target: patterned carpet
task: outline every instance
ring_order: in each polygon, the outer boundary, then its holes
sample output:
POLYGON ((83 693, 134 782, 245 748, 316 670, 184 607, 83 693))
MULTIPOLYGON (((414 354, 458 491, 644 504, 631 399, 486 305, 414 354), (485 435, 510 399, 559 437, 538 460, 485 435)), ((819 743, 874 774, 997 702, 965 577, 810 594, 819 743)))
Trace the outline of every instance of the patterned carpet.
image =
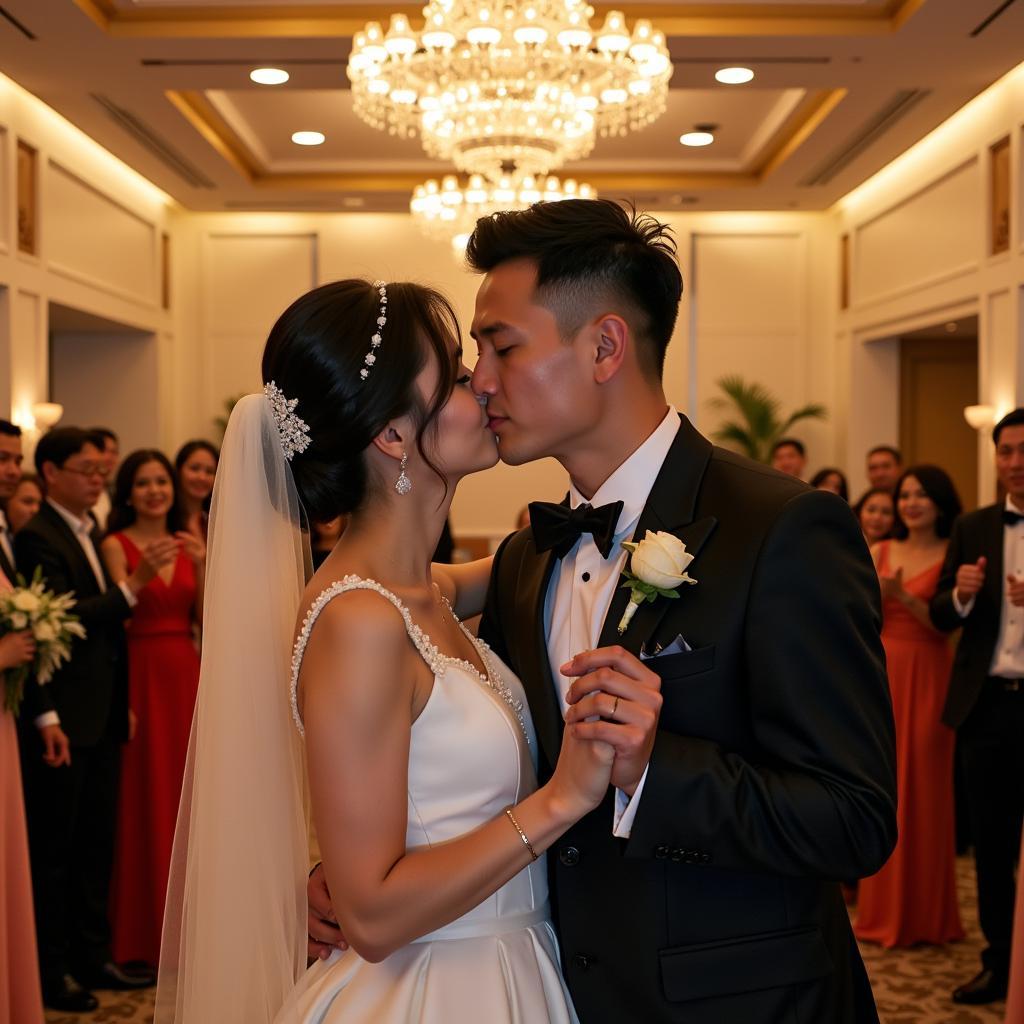
MULTIPOLYGON (((982 942, 977 922, 972 859, 960 858, 958 862, 958 884, 967 937, 964 941, 942 947, 923 947, 907 950, 889 951, 865 944, 862 949, 875 994, 882 1024, 1003 1024, 1004 1006, 1001 1002, 988 1007, 956 1007, 948 998, 954 987, 973 976, 979 968, 979 954, 982 942)), ((116 993, 96 993, 102 1005, 95 1013, 86 1015, 46 1014, 47 1024, 151 1024, 153 1004, 153 990, 127 995, 116 993)), ((721 1022, 725 1024, 742 1024, 738 1022, 721 1022)))

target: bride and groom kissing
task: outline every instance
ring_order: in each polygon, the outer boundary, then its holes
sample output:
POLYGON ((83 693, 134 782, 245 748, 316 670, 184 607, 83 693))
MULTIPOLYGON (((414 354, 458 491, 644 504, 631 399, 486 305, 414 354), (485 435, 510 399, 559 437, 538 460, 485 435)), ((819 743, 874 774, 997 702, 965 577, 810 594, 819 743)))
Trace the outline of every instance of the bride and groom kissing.
POLYGON ((458 322, 444 298, 424 286, 343 280, 300 297, 272 328, 262 360, 266 395, 243 398, 229 423, 214 501, 207 585, 203 672, 169 890, 156 1021, 398 1022, 861 1024, 879 1019, 838 884, 877 871, 896 842, 894 732, 881 644, 878 584, 857 523, 842 500, 712 445, 666 402, 661 376, 683 286, 667 226, 603 200, 571 200, 481 219, 466 252, 482 279, 471 330, 479 353, 472 374, 463 366, 458 322), (531 508, 532 526, 507 537, 490 562, 429 566, 458 479, 500 459, 513 465, 554 456, 572 481, 563 504, 531 508), (690 556, 693 584, 641 603, 625 629, 627 544, 651 533, 673 535, 690 556), (342 540, 307 584, 299 538, 299 518, 323 519, 350 515, 342 540), (303 767, 324 862, 305 878, 303 767), (459 620, 483 612, 478 641, 459 620), (308 895, 311 968, 305 970, 308 895))

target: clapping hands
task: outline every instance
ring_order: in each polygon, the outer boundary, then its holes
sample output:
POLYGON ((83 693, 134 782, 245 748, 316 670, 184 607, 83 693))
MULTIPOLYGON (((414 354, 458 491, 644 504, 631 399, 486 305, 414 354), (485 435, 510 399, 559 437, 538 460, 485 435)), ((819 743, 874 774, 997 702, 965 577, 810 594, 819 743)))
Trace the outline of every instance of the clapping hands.
POLYGON ((879 575, 879 584, 883 601, 891 599, 902 600, 905 591, 903 581, 903 569, 899 566, 891 576, 879 575))

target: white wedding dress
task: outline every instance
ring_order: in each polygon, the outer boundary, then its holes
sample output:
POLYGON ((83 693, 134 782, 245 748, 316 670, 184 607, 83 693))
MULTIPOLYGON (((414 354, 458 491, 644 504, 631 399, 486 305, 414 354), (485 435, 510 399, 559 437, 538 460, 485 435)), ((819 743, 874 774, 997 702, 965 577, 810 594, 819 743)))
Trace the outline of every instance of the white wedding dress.
MULTIPOLYGON (((576 1024, 577 1019, 560 970, 557 942, 549 915, 545 859, 543 855, 471 911, 373 965, 350 950, 313 965, 300 980, 277 1018, 277 1024, 576 1024)), ((375 581, 350 576, 332 585, 314 603, 299 635, 293 669, 294 680, 314 621, 330 600, 353 589, 371 589, 390 601, 403 616, 410 639, 434 673, 434 687, 423 710, 412 726, 409 760, 407 850, 455 839, 500 814, 536 788, 536 739, 519 679, 481 642, 470 636, 489 675, 485 679, 470 663, 442 655, 415 623, 401 601, 375 581)), ((510 845, 521 842, 509 823, 510 845)))

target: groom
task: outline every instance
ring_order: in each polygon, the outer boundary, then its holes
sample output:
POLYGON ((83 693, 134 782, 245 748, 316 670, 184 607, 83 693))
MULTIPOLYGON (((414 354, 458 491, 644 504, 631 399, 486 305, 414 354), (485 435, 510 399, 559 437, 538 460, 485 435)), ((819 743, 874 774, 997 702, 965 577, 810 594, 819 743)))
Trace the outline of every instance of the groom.
POLYGON ((837 882, 875 872, 895 845, 894 733, 882 651, 877 581, 858 526, 841 500, 713 446, 666 402, 660 377, 683 286, 666 226, 602 200, 550 202, 479 221, 466 255, 482 275, 472 332, 480 350, 472 384, 486 404, 503 460, 515 465, 552 455, 567 469, 573 486, 562 507, 534 507, 532 526, 509 537, 497 551, 481 634, 524 681, 540 741, 542 782, 557 759, 563 715, 583 728, 616 748, 613 785, 603 805, 580 821, 549 852, 554 912, 568 984, 583 1024, 875 1023, 873 1000, 837 882), (640 607, 625 633, 616 630, 630 594, 619 586, 627 554, 620 545, 650 530, 674 533, 695 557, 688 571, 697 584, 640 607))

